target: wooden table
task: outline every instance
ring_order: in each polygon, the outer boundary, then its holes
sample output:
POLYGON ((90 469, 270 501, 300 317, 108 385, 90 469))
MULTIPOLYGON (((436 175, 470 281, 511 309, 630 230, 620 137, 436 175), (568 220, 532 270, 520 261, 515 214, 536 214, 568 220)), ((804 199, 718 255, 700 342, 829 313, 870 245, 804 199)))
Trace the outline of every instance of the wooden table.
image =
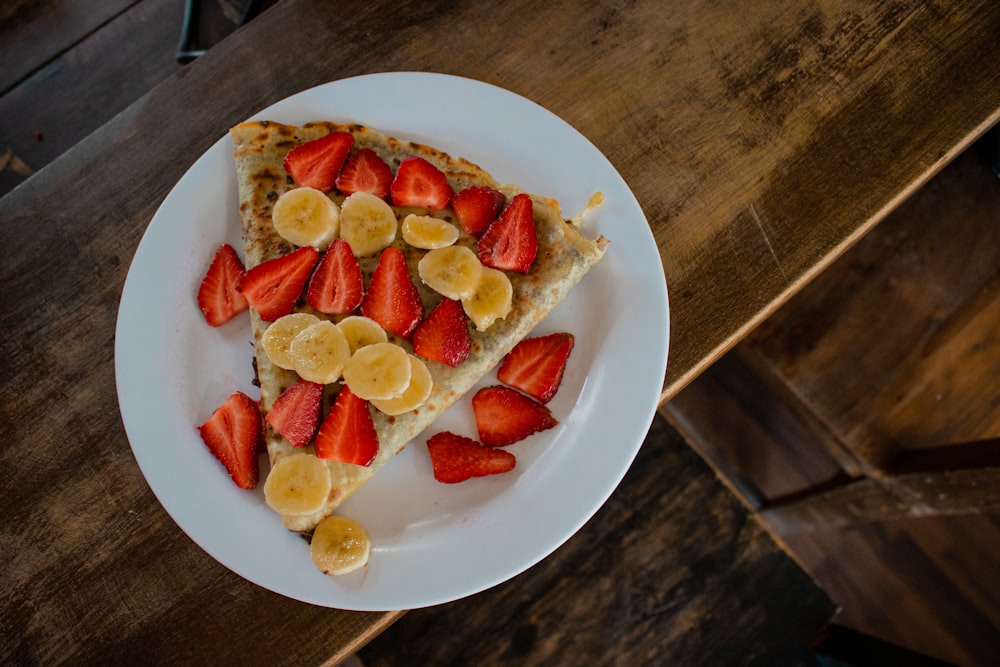
MULTIPOLYGON (((671 296, 672 341, 662 400, 668 400, 998 118, 1000 62, 991 56, 1000 30, 1000 5, 984 0, 950 8, 918 2, 876 5, 858 0, 761 4, 682 2, 621 7, 612 3, 507 3, 499 16, 493 2, 467 2, 453 8, 284 0, 130 107, 0 201, 0 235, 5 306, 0 314, 6 365, 2 400, 4 514, 1 662, 10 663, 126 663, 144 658, 166 663, 337 663, 401 617, 403 612, 355 613, 312 607, 271 594, 233 575, 189 541, 159 506, 135 464, 122 428, 114 389, 113 340, 117 304, 131 257, 156 208, 189 165, 233 124, 275 101, 322 82, 377 71, 435 71, 483 80, 531 98, 573 124, 615 163, 643 207, 661 252, 671 296)), ((364 652, 368 663, 392 664, 423 651, 430 659, 539 662, 568 655, 579 632, 594 636, 576 647, 612 660, 741 661, 751 657, 808 661, 803 642, 833 614, 830 602, 763 533, 750 515, 657 418, 637 465, 603 510, 567 545, 537 567, 497 589, 440 608, 411 612, 364 652)))

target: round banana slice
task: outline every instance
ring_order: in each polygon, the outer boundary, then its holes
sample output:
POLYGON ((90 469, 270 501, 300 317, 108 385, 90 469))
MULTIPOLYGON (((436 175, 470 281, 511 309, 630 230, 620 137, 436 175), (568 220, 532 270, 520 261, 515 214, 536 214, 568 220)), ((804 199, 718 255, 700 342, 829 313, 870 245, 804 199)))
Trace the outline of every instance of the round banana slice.
POLYGON ((510 280, 503 271, 483 266, 479 285, 473 294, 461 300, 465 313, 476 326, 479 331, 485 331, 498 319, 504 319, 512 308, 512 286, 510 280))
POLYGON ((372 255, 386 248, 395 240, 397 231, 397 222, 395 214, 390 205, 377 196, 363 192, 356 192, 345 199, 341 207, 340 224, 340 236, 349 243, 355 256, 360 257, 372 255))
POLYGON ((367 400, 382 400, 395 398, 401 396, 410 384, 411 374, 411 367, 408 354, 405 349, 393 343, 386 342, 373 344, 361 348, 350 357, 343 369, 344 381, 354 395, 367 400))
POLYGON ((389 341, 386 331, 374 320, 365 316, 353 315, 343 319, 337 325, 345 334, 352 355, 362 347, 376 343, 389 341))
POLYGON ((270 360, 274 365, 287 370, 294 370, 294 363, 289 350, 291 342, 298 333, 304 328, 320 321, 318 317, 310 313, 291 313, 280 318, 271 323, 265 331, 261 338, 261 345, 270 360))
POLYGON ((454 244, 459 239, 459 231, 456 226, 442 219, 425 215, 409 214, 404 219, 401 226, 401 233, 404 240, 410 245, 417 248, 430 250, 446 247, 454 244))
POLYGON ((418 274, 424 283, 443 296, 456 300, 471 296, 477 289, 483 268, 475 252, 468 247, 453 245, 428 251, 418 262, 418 274))
POLYGON ((289 347, 289 355, 293 362, 293 368, 299 376, 306 380, 323 384, 330 384, 339 379, 343 369, 351 354, 348 341, 343 331, 330 320, 322 320, 304 328, 293 338, 289 347))
POLYGON ((433 383, 431 375, 423 361, 412 355, 408 355, 411 369, 411 378, 408 386, 401 396, 392 399, 382 400, 372 400, 371 404, 380 411, 388 415, 399 415, 414 410, 424 404, 431 394, 433 383))
POLYGON ((310 554, 314 563, 324 574, 335 576, 350 573, 367 564, 371 549, 371 541, 364 527, 357 521, 341 515, 332 515, 325 518, 317 524, 310 542, 310 554))
POLYGON ((312 246, 320 250, 325 250, 333 238, 338 235, 340 224, 340 208, 320 190, 309 187, 299 187, 286 192, 279 197, 273 208, 272 219, 276 232, 286 240, 298 246, 312 246))
POLYGON ((264 496, 266 504, 280 514, 290 516, 308 514, 318 511, 325 505, 333 485, 329 468, 324 461, 311 454, 303 453, 294 453, 279 458, 268 474, 264 484, 264 496))

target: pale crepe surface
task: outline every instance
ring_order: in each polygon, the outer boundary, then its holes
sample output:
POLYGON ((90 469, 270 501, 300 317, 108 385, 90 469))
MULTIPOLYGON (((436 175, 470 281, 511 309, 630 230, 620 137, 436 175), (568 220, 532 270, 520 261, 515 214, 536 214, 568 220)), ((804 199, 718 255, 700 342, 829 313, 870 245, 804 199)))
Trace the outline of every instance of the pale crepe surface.
MULTIPOLYGON (((335 509, 484 376, 560 302, 602 256, 609 242, 602 237, 590 241, 581 235, 578 229, 564 220, 557 200, 531 193, 539 245, 537 260, 528 274, 507 272, 513 287, 513 308, 509 315, 482 333, 470 326, 473 345, 469 358, 456 368, 424 359, 435 383, 430 399, 419 409, 394 417, 370 408, 379 440, 379 453, 368 467, 327 461, 335 484, 325 507, 313 514, 282 518, 287 529, 307 533, 335 509)), ((244 260, 247 269, 295 249, 277 234, 271 221, 272 206, 281 194, 295 186, 282 167, 284 156, 295 146, 334 131, 350 131, 355 137, 355 148, 368 147, 380 155, 395 172, 403 158, 416 154, 443 170, 455 192, 472 185, 489 185, 504 193, 508 201, 522 190, 516 186, 496 183, 490 174, 476 165, 427 146, 390 137, 374 129, 355 124, 316 122, 296 127, 269 121, 252 121, 231 128, 243 226, 244 260)), ((251 308, 251 324, 255 342, 256 370, 261 392, 261 407, 266 414, 282 391, 296 382, 296 373, 273 366, 259 343, 268 325, 251 308)), ((394 245, 405 253, 410 274, 420 293, 426 316, 441 297, 419 281, 416 264, 424 252, 410 247, 398 235, 394 245)), ((267 452, 272 465, 280 457, 299 450, 269 427, 264 427, 267 452)), ((360 259, 367 286, 378 259, 378 254, 360 259)), ((324 415, 340 385, 327 386, 324 415)), ((476 249, 476 239, 463 233, 457 243, 476 249)), ((390 334, 390 340, 413 352, 410 342, 390 334)), ((399 221, 409 212, 427 213, 418 209, 396 209, 399 221)), ((437 215, 454 221, 454 214, 448 208, 437 215)), ((313 312, 303 302, 295 310, 313 312)), ((336 321, 345 316, 316 315, 336 321)), ((343 197, 330 193, 339 204, 343 197)))

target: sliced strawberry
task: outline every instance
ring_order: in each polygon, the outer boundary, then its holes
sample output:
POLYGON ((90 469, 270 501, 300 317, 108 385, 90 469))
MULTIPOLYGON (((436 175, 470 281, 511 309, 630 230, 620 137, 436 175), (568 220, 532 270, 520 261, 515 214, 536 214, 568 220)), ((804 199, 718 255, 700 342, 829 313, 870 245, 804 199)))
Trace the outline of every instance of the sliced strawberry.
POLYGON ((340 238, 334 238, 325 252, 310 280, 306 293, 306 301, 309 306, 320 312, 330 314, 344 314, 349 313, 359 306, 364 295, 364 288, 361 268, 348 243, 340 238))
POLYGON ((351 153, 341 170, 336 182, 337 187, 344 195, 349 195, 359 191, 369 193, 384 199, 388 198, 393 177, 392 170, 382 159, 379 155, 369 148, 363 147, 351 153))
POLYGON ((236 391, 228 397, 225 401, 198 430, 202 439, 210 451, 224 466, 238 487, 244 489, 254 489, 259 481, 258 455, 260 443, 262 439, 261 424, 261 415, 258 403, 242 392, 236 391))
POLYGON ((538 249, 537 231, 534 224, 532 199, 524 193, 515 196, 511 202, 494 222, 490 224, 478 242, 478 256, 483 265, 494 268, 528 273, 536 257, 538 249))
POLYGON ((291 312, 300 297, 318 259, 318 251, 310 246, 303 246, 288 254, 260 264, 247 271, 240 282, 239 289, 264 321, 273 321, 291 312))
POLYGON ((503 473, 512 470, 517 464, 514 455, 506 451, 486 446, 469 438, 445 431, 431 436, 427 441, 427 446, 431 459, 435 480, 448 484, 461 482, 474 477, 480 477, 503 473))
POLYGON ((361 466, 369 466, 377 455, 379 446, 377 433, 373 423, 367 401, 358 397, 345 385, 338 395, 329 413, 320 427, 315 440, 315 452, 318 457, 361 466))
POLYGON ((327 192, 333 189, 339 173, 353 146, 354 140, 350 132, 333 132, 320 138, 301 144, 289 152, 284 159, 283 164, 286 171, 290 174, 297 185, 311 187, 327 192))
POLYGON ((244 267, 236 252, 230 244, 222 244, 218 248, 200 285, 197 297, 198 304, 208 324, 214 327, 220 326, 248 308, 248 303, 244 295, 237 290, 244 273, 244 267))
POLYGON ((267 423, 294 446, 303 447, 311 441, 319 423, 323 388, 322 384, 311 382, 300 378, 283 392, 274 402, 265 419, 267 423))
POLYGON ((361 305, 362 314, 376 321, 387 331, 408 339, 423 317, 423 305, 418 292, 410 277, 403 252, 398 248, 390 246, 382 252, 361 305))
POLYGON ((391 193, 392 203, 399 206, 428 208, 431 212, 443 209, 448 205, 453 192, 445 174, 432 164, 421 157, 411 156, 402 161, 391 184, 391 193))
POLYGON ((549 429, 557 425, 557 421, 546 406, 510 388, 501 386, 492 386, 481 389, 473 396, 472 404, 480 440, 486 445, 495 446, 505 446, 521 440, 534 433, 549 429))
POLYGON ((414 331, 412 340, 414 353, 420 356, 446 364, 455 368, 468 358, 471 348, 471 339, 468 325, 461 302, 447 298, 443 298, 425 320, 420 323, 414 331))
POLYGON ((456 193, 452 198, 451 205, 456 214, 460 227, 468 234, 479 237, 498 216, 503 208, 505 201, 505 196, 496 189, 486 186, 471 186, 456 193))
POLYGON ((505 358, 498 371, 498 379, 505 384, 514 387, 544 403, 550 401, 556 393, 561 383, 568 358, 574 344, 574 335, 563 332, 522 339, 505 358))

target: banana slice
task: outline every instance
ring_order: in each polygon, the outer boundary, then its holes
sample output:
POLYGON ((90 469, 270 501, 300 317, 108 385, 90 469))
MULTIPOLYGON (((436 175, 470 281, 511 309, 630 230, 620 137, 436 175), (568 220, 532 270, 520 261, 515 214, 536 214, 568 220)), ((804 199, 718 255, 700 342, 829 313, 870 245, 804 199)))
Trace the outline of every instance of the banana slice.
POLYGON ((503 271, 487 267, 483 267, 480 280, 477 288, 473 294, 461 300, 465 313, 476 326, 479 331, 485 331, 498 319, 504 319, 512 308, 512 286, 508 277, 503 271))
POLYGON ((356 315, 343 318, 337 325, 345 334, 352 355, 362 347, 376 343, 388 341, 387 332, 375 321, 365 316, 356 315))
POLYGON ((386 248, 395 240, 397 231, 397 220, 394 212, 388 203, 376 196, 365 192, 356 192, 345 199, 341 207, 340 224, 340 236, 349 243, 355 256, 360 257, 372 255, 386 248))
POLYGON ((337 515, 332 515, 323 519, 315 528, 310 544, 310 555, 315 565, 324 573, 332 576, 343 575, 363 567, 368 561, 371 549, 371 542, 364 527, 358 522, 348 517, 337 515))
POLYGON ((424 404, 431 394, 433 383, 431 375, 423 361, 412 355, 408 355, 411 369, 411 378, 408 386, 401 396, 392 399, 382 400, 375 399, 370 402, 375 408, 388 415, 399 415, 414 410, 424 404))
POLYGON ((299 187, 286 192, 279 197, 273 208, 272 219, 275 229, 283 238, 297 246, 312 246, 320 250, 325 250, 333 238, 337 236, 340 226, 340 208, 320 190, 309 187, 299 187))
POLYGON ((483 268, 475 252, 468 247, 453 245, 428 251, 418 262, 418 273, 422 281, 432 289, 444 296, 456 300, 469 297, 476 291, 483 268))
POLYGON ((385 400, 401 396, 410 384, 411 374, 411 367, 408 354, 405 349, 393 343, 386 342, 373 344, 361 348, 350 357, 343 369, 344 381, 354 395, 367 400, 385 400))
POLYGON ((402 237, 408 244, 416 248, 429 250, 446 247, 454 244, 459 239, 459 231, 456 226, 442 219, 425 215, 409 214, 404 219, 401 226, 402 237))
POLYGON ((313 513, 321 509, 325 504, 333 486, 330 470, 326 463, 312 454, 302 453, 294 453, 279 458, 268 474, 264 484, 264 496, 266 504, 280 514, 290 516, 313 513))
POLYGON ((261 338, 261 345, 270 360, 274 365, 287 370, 294 370, 295 365, 290 353, 290 346, 292 341, 299 332, 306 327, 319 322, 320 318, 310 313, 292 313, 272 322, 265 331, 261 338))
POLYGON ((330 384, 339 379, 346 363, 351 355, 349 344, 344 332, 330 320, 321 320, 304 328, 293 338, 289 347, 289 355, 293 362, 293 368, 303 379, 323 384, 330 384))

